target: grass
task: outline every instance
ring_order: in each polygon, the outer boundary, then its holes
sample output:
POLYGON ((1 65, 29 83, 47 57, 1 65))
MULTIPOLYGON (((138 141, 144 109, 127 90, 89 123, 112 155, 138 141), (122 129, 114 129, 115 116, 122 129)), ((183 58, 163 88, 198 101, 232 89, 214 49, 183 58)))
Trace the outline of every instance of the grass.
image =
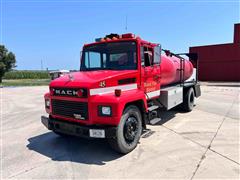
POLYGON ((10 80, 3 79, 2 84, 0 84, 0 86, 6 87, 9 86, 40 86, 49 85, 50 79, 8 79, 10 80))

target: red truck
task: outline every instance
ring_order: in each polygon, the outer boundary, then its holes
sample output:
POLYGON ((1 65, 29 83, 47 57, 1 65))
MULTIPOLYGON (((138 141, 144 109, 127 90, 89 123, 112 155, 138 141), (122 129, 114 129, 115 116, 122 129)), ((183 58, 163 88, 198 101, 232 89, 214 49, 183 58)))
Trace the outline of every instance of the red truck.
POLYGON ((93 43, 84 45, 81 58, 80 67, 80 71, 68 74, 51 81, 49 88, 49 92, 44 95, 45 101, 45 108, 49 116, 42 116, 40 121, 49 129, 61 136, 71 135, 83 137, 98 138, 107 138, 112 148, 121 153, 125 154, 131 151, 136 147, 143 132, 147 124, 157 124, 162 121, 159 115, 162 109, 168 110, 174 107, 178 106, 187 111, 193 110, 195 98, 201 96, 200 86, 197 80, 197 54, 175 54, 167 50, 163 50, 159 44, 147 42, 131 33, 119 35, 115 34, 106 35, 104 38, 99 38, 93 43), (188 55, 190 60, 183 59, 182 55, 188 55))

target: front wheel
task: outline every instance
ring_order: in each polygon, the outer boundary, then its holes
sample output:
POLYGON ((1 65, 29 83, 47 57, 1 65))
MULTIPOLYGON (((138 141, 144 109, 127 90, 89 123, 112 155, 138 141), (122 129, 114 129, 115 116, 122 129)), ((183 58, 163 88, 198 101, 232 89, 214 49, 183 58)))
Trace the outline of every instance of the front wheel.
POLYGON ((116 137, 114 138, 109 139, 109 142, 112 148, 118 152, 123 153, 121 154, 126 154, 130 152, 134 149, 135 149, 139 141, 142 131, 142 117, 138 107, 137 107, 133 105, 129 105, 124 111, 119 124, 116 131, 116 137))

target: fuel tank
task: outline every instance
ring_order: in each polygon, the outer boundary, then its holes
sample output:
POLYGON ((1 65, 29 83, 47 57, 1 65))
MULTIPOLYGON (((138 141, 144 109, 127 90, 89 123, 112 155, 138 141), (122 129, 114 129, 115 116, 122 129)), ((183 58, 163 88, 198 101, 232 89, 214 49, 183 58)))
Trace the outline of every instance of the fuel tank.
MULTIPOLYGON (((180 62, 181 64, 180 59, 174 56, 170 57, 171 56, 162 55, 161 58, 161 85, 164 86, 180 82, 180 62)), ((184 81, 188 79, 192 75, 193 71, 193 67, 192 63, 188 60, 185 60, 184 63, 185 69, 184 67, 184 72, 183 77, 184 81)))

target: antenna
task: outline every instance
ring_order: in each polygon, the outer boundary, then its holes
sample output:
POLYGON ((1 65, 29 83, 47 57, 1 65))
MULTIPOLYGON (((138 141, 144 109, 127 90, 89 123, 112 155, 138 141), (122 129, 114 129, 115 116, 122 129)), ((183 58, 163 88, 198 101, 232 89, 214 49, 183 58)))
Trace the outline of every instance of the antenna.
POLYGON ((41 70, 43 70, 43 61, 41 59, 41 70))
POLYGON ((125 29, 127 32, 128 24, 128 16, 126 14, 126 22, 125 29))

